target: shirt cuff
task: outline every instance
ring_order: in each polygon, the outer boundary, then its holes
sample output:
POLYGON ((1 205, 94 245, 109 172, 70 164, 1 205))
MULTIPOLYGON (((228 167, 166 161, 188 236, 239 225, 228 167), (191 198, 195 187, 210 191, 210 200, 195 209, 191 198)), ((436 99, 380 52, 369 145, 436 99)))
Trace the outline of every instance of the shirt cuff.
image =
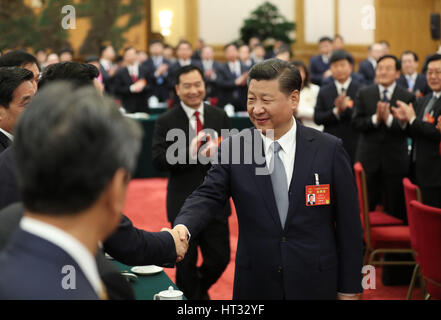
POLYGON ((416 116, 414 116, 411 120, 410 118, 409 125, 412 125, 415 120, 416 120, 416 116))
POLYGON ((371 119, 372 123, 376 126, 378 126, 378 123, 377 114, 373 114, 375 115, 372 115, 371 119))
POLYGON ((334 107, 332 111, 334 115, 335 115, 337 119, 340 119, 340 116, 338 112, 338 108, 336 107, 334 107))
POLYGON ((182 226, 186 229, 188 237, 188 241, 190 241, 191 235, 188 229, 185 225, 181 224, 179 224, 174 227, 178 226, 182 226))
POLYGON ((392 114, 389 114, 388 118, 386 122, 387 127, 389 128, 391 127, 393 122, 393 118, 392 114))
POLYGON ((131 90, 129 91, 133 93, 134 91, 134 84, 132 84, 129 89, 131 90))

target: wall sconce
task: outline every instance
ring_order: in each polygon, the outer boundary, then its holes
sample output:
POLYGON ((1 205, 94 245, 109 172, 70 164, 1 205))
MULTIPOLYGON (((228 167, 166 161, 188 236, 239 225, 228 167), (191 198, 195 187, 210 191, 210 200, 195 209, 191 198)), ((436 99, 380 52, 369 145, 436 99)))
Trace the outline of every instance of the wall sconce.
POLYGON ((164 36, 169 36, 171 33, 170 28, 172 23, 173 13, 172 11, 168 10, 163 10, 159 12, 159 21, 161 29, 161 34, 164 36))

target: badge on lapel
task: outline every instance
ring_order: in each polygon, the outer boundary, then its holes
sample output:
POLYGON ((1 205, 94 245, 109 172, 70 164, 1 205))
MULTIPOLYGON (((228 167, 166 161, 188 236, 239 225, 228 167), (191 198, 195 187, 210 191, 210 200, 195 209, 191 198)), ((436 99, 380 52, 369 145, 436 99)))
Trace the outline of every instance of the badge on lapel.
POLYGON ((330 185, 328 184, 320 185, 319 180, 319 176, 316 172, 315 175, 316 184, 314 185, 310 185, 306 186, 306 206, 310 206, 329 205, 330 203, 330 185))

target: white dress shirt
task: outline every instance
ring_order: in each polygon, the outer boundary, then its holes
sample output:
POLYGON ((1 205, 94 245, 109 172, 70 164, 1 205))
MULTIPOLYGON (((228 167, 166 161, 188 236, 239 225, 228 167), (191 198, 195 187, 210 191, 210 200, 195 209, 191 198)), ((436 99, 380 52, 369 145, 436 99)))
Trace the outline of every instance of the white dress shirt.
POLYGON ((320 131, 323 131, 324 127, 323 125, 317 125, 314 121, 314 115, 317 98, 320 88, 319 86, 311 83, 309 85, 302 88, 300 92, 300 98, 299 103, 297 109, 296 117, 301 121, 303 125, 313 128, 320 131))
POLYGON ((187 66, 191 64, 191 59, 184 60, 180 59, 178 60, 181 67, 187 66))
POLYGON ((236 74, 236 77, 239 77, 241 74, 241 67, 239 59, 234 62, 228 62, 228 65, 231 72, 236 74))
POLYGON ((87 248, 78 240, 64 231, 54 226, 32 218, 25 216, 20 221, 21 229, 53 244, 60 248, 68 254, 78 265, 99 297, 103 289, 101 279, 100 279, 95 259, 87 248))
POLYGON ((197 111, 199 111, 199 118, 202 124, 204 124, 204 105, 202 101, 201 105, 197 108, 199 109, 196 109, 189 107, 186 105, 181 101, 181 105, 187 116, 189 120, 190 125, 193 130, 196 130, 196 116, 193 114, 197 111))
POLYGON ((1 128, 0 127, 0 132, 2 132, 6 137, 12 141, 13 141, 13 135, 6 131, 1 128))
MULTIPOLYGON (((296 122, 293 116, 293 124, 289 131, 277 140, 276 141, 280 144, 281 148, 279 152, 279 156, 284 166, 287 180, 287 184, 288 190, 290 185, 293 173, 295 157, 296 147, 296 122)), ((273 151, 273 142, 275 141, 267 137, 261 133, 264 145, 266 163, 268 170, 272 158, 274 154, 273 151)))
POLYGON ((377 66, 377 61, 372 57, 369 57, 368 60, 372 65, 374 69, 375 71, 377 66))

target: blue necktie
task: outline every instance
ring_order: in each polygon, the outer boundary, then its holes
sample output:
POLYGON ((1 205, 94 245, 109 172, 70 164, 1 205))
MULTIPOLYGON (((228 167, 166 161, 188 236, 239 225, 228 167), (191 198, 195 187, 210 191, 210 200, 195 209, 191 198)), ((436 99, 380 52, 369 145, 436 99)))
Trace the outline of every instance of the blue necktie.
POLYGON ((287 178, 284 166, 279 156, 279 152, 281 148, 280 144, 276 140, 273 144, 274 153, 271 161, 270 168, 273 168, 271 175, 270 174, 275 198, 282 226, 284 228, 288 212, 289 202, 288 193, 287 178))
POLYGON ((383 92, 383 97, 382 102, 389 102, 389 100, 387 96, 387 90, 386 88, 383 92))
POLYGON ((414 82, 412 77, 410 75, 407 79, 408 84, 408 88, 411 90, 413 90, 415 82, 414 84, 414 82))

